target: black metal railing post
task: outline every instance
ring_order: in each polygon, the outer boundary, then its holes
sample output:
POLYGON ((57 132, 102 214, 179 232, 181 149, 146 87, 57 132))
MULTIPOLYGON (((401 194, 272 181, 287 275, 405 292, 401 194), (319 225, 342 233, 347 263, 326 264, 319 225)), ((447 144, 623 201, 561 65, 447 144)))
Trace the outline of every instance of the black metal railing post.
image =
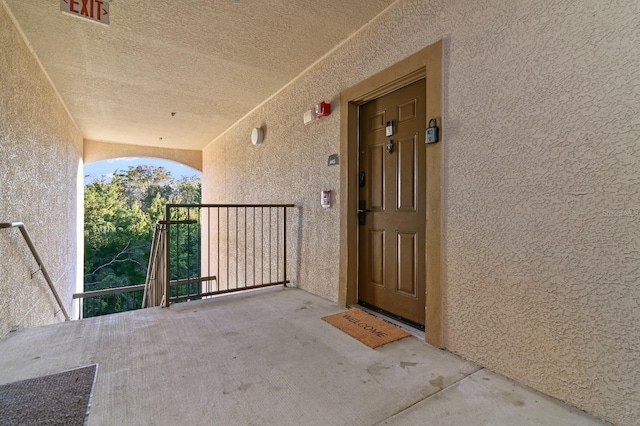
POLYGON ((283 210, 283 275, 284 286, 285 288, 288 282, 287 277, 287 210, 286 206, 283 210))
POLYGON ((171 290, 170 281, 170 239, 170 235, 171 209, 171 205, 167 204, 165 210, 165 224, 166 228, 165 245, 165 267, 164 306, 169 308, 170 304, 170 294, 171 290))

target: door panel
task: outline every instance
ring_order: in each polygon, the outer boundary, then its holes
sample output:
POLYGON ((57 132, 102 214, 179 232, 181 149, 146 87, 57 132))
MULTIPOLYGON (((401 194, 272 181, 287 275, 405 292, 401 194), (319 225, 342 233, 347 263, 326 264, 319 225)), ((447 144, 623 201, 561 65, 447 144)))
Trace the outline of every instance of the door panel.
POLYGON ((370 161, 369 168, 369 190, 367 207, 368 205, 371 210, 383 211, 385 207, 385 173, 386 169, 385 164, 385 156, 386 152, 384 144, 377 144, 369 147, 369 157, 370 161))
POLYGON ((397 292, 413 298, 417 298, 417 280, 416 271, 417 261, 416 257, 417 253, 417 236, 415 233, 401 232, 397 232, 397 292))
POLYGON ((426 88, 424 79, 360 106, 359 147, 360 172, 365 172, 365 184, 359 191, 360 201, 370 210, 366 215, 365 223, 359 229, 359 252, 358 297, 361 301, 416 323, 424 325, 425 313, 425 288, 426 182, 424 133, 426 126, 425 98, 426 88), (389 137, 385 136, 386 121, 393 121, 395 134, 389 137), (393 143, 391 151, 386 150, 389 139, 393 143))
POLYGON ((384 230, 371 229, 369 232, 369 236, 370 254, 369 258, 370 278, 370 282, 375 285, 384 286, 384 270, 385 262, 384 257, 385 235, 384 230))
POLYGON ((416 118, 417 110, 417 103, 418 103, 416 99, 410 101, 398 106, 398 122, 401 123, 411 119, 416 118))
POLYGON ((378 111, 373 114, 369 116, 370 126, 369 130, 372 131, 380 130, 385 128, 386 123, 385 112, 387 111, 378 111))
POLYGON ((417 190, 416 186, 417 182, 417 171, 418 163, 416 141, 417 137, 415 135, 397 142, 397 191, 397 211, 410 212, 414 212, 418 209, 416 205, 417 199, 417 190))

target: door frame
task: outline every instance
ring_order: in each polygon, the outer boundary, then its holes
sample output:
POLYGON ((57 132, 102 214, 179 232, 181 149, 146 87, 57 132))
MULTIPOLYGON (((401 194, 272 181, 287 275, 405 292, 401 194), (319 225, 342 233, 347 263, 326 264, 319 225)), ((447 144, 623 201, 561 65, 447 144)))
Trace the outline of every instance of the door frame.
POLYGON ((442 149, 442 119, 441 115, 442 95, 442 39, 394 65, 342 92, 340 96, 340 201, 340 247, 339 290, 338 299, 340 305, 347 306, 357 303, 358 279, 358 234, 357 205, 359 196, 358 177, 358 107, 363 104, 420 79, 426 77, 426 120, 436 117, 440 131, 440 142, 427 145, 425 163, 427 168, 426 205, 426 272, 425 340, 430 344, 437 347, 443 348, 442 315, 441 219, 442 149))

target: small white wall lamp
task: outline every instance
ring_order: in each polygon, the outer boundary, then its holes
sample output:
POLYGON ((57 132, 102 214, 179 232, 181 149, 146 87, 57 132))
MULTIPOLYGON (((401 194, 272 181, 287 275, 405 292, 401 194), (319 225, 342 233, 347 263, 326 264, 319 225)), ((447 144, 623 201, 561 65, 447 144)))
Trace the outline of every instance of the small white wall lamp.
POLYGON ((261 145, 263 142, 264 137, 264 133, 262 129, 260 128, 253 128, 251 134, 251 141, 253 145, 261 145))

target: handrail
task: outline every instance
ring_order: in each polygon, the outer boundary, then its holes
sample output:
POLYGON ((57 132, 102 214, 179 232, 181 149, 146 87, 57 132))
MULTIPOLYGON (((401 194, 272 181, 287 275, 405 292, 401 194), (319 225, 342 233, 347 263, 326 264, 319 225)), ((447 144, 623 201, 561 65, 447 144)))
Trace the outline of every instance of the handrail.
MULTIPOLYGON (((98 290, 88 291, 73 294, 72 298, 75 299, 103 296, 109 295, 120 294, 137 291, 145 290, 148 284, 139 284, 137 285, 132 285, 98 290)), ((193 283, 197 283, 217 279, 213 276, 211 277, 201 277, 182 280, 173 280, 170 282, 171 286, 178 286, 193 283)), ((147 307, 143 305, 142 308, 147 307)))
POLYGON ((24 223, 20 222, 11 222, 7 223, 0 223, 0 229, 15 228, 19 229, 33 256, 37 263, 40 271, 42 271, 44 277, 58 304, 66 320, 70 319, 68 314, 44 265, 25 227, 24 223))
MULTIPOLYGON (((287 208, 291 208, 295 207, 295 204, 201 204, 195 203, 197 204, 167 204, 172 207, 194 207, 217 208, 262 208, 262 207, 266 208, 270 207, 275 208, 283 207, 287 208)), ((175 223, 172 219, 171 224, 175 223)))
POLYGON ((136 285, 120 287, 98 290, 89 291, 78 293, 73 293, 73 299, 76 299, 92 297, 109 295, 118 294, 143 290, 145 289, 145 284, 139 284, 141 285, 136 285))

